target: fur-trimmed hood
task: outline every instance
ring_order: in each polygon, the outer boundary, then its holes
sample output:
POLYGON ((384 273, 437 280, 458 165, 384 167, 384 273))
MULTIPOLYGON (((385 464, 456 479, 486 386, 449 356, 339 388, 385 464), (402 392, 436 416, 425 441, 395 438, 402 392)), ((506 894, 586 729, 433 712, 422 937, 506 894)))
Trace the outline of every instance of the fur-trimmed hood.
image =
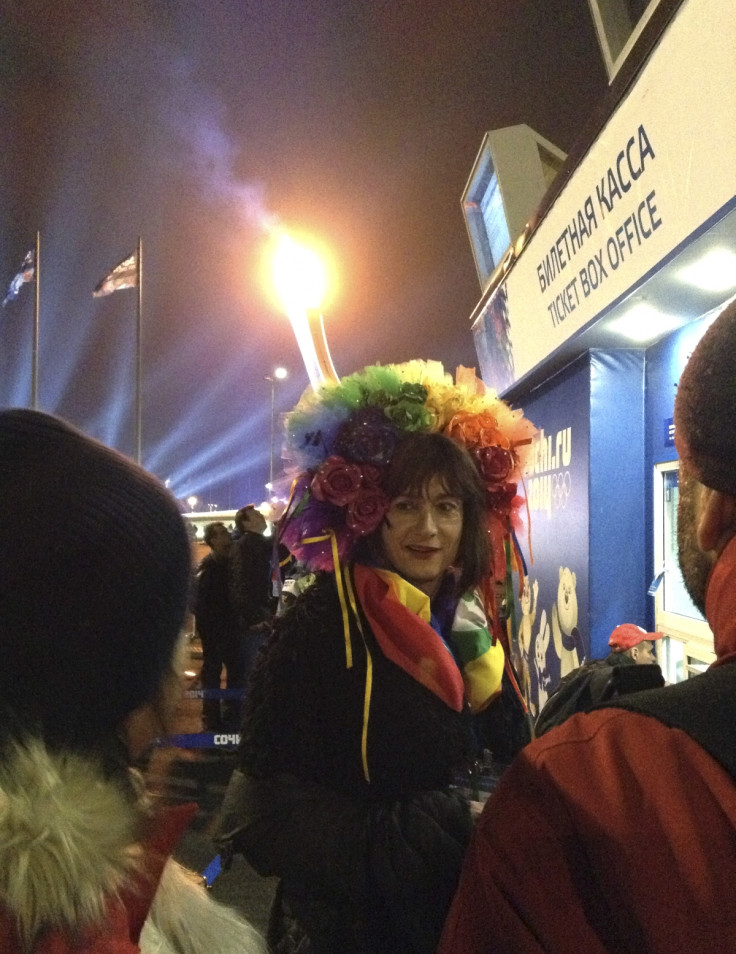
POLYGON ((107 902, 130 882, 140 862, 140 851, 135 849, 136 810, 127 792, 103 778, 101 769, 92 761, 77 754, 51 754, 41 742, 35 740, 13 747, 0 766, 0 903, 16 920, 20 937, 27 942, 47 926, 73 928, 98 921, 104 915, 107 902))
MULTIPOLYGON (((135 909, 130 921, 140 929, 148 912, 141 940, 141 951, 201 954, 211 949, 212 937, 218 937, 218 951, 258 952, 266 950, 255 931, 230 910, 212 901, 193 875, 169 860, 157 889, 158 873, 151 884, 144 876, 150 867, 148 851, 139 840, 140 809, 123 783, 106 779, 100 764, 82 755, 50 752, 41 741, 33 740, 6 750, 0 766, 0 936, 4 924, 13 927, 19 942, 17 949, 8 937, 0 937, 0 952, 33 950, 35 938, 48 932, 71 936, 98 926, 107 931, 112 909, 130 901, 135 909), (147 908, 155 893, 155 902, 149 913, 147 908)), ((138 950, 130 940, 130 951, 138 950)), ((76 950, 71 941, 67 950, 76 950)))

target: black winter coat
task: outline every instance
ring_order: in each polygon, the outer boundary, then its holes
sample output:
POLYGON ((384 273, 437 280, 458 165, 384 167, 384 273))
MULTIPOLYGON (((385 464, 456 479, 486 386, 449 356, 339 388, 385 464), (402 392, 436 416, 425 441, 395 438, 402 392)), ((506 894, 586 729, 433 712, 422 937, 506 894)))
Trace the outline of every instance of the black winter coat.
POLYGON ((435 948, 457 879, 472 825, 467 802, 449 787, 454 773, 473 757, 469 715, 456 712, 383 655, 361 612, 362 636, 351 615, 352 667, 346 666, 346 643, 334 576, 324 575, 279 619, 257 662, 246 701, 239 767, 226 794, 221 830, 224 842, 243 852, 258 872, 282 878, 268 941, 276 952, 334 954, 428 954, 435 948), (369 655, 373 678, 364 747, 370 782, 365 777, 363 758, 364 712, 369 655))
POLYGON ((272 607, 271 574, 272 544, 269 539, 254 531, 246 531, 234 542, 230 558, 231 568, 231 598, 235 608, 241 630, 245 631, 270 616, 272 607))

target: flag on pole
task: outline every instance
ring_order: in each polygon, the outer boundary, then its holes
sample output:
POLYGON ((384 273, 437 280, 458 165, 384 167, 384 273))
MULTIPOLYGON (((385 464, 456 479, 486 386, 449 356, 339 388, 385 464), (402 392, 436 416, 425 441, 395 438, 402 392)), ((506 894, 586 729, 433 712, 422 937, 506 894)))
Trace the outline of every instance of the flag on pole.
POLYGON ((93 293, 93 297, 103 297, 121 289, 137 287, 138 283, 138 272, 137 253, 134 253, 114 267, 96 286, 93 293))
POLYGON ((26 255, 19 271, 10 282, 7 293, 2 303, 4 308, 9 301, 14 300, 18 295, 23 284, 34 281, 35 275, 35 258, 34 251, 30 250, 26 255))

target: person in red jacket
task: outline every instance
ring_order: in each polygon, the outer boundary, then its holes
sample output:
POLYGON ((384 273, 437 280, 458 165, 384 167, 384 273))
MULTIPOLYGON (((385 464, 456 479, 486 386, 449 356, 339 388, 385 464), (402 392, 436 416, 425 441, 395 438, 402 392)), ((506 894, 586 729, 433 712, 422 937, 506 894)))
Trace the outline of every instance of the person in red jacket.
POLYGON ((675 405, 676 444, 681 463, 678 532, 680 562, 687 589, 713 629, 717 660, 707 672, 674 686, 637 693, 611 707, 576 715, 523 750, 486 806, 475 829, 439 949, 440 954, 650 954, 736 951, 736 908, 733 891, 736 874, 736 518, 736 303, 731 303, 708 329, 682 373, 675 405))

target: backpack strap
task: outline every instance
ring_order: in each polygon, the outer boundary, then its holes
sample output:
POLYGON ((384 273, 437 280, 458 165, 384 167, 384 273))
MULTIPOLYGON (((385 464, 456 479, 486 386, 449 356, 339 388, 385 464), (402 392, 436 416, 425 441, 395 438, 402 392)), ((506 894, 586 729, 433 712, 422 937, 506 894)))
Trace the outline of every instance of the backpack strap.
POLYGON ((671 728, 681 729, 700 745, 736 780, 736 664, 728 663, 709 669, 704 673, 663 689, 644 690, 594 708, 611 707, 622 708, 655 718, 671 728))

